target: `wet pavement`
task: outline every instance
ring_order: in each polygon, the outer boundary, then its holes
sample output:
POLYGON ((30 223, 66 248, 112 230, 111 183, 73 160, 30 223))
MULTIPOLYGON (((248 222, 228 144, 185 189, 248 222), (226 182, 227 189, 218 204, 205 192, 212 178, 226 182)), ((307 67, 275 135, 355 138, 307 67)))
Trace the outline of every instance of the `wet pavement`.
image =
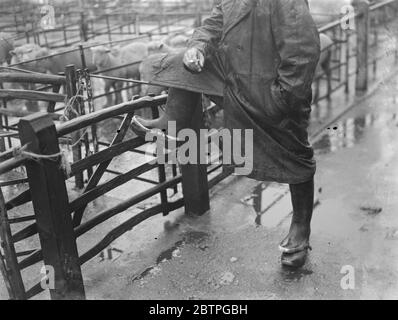
POLYGON ((324 130, 314 143, 318 159, 317 188, 311 243, 313 248, 308 261, 301 270, 295 271, 282 268, 279 261, 278 243, 287 233, 291 212, 289 194, 286 186, 266 183, 262 184, 243 178, 230 178, 213 189, 211 212, 199 218, 185 216, 182 212, 174 213, 167 217, 155 217, 144 223, 114 243, 111 249, 83 267, 88 298, 121 299, 354 299, 398 299, 398 145, 395 140, 398 135, 398 100, 395 94, 398 88, 398 76, 383 83, 373 95, 358 105, 337 122, 324 130), (347 269, 350 273, 350 289, 344 287, 347 269))

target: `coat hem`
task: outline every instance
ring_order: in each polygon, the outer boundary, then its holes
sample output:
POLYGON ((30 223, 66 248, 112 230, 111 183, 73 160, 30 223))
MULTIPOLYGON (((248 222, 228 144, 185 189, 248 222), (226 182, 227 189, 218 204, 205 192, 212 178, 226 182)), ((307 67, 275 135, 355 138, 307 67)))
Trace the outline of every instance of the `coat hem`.
MULTIPOLYGON (((300 184, 305 183, 313 179, 314 179, 315 173, 316 173, 316 169, 312 172, 307 175, 303 175, 299 177, 288 177, 280 175, 272 174, 268 171, 257 169, 253 169, 251 173, 248 175, 246 175, 247 178, 255 180, 260 181, 274 182, 284 184, 300 184)), ((232 165, 225 165, 223 166, 227 169, 235 169, 236 167, 232 165)))

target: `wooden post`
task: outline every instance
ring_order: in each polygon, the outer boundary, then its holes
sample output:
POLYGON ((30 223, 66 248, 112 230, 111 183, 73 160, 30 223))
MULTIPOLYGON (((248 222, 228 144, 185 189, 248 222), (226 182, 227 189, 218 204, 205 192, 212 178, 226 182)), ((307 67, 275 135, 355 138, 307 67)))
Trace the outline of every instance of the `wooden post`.
POLYGON ((200 27, 202 24, 202 20, 201 9, 202 11, 201 4, 198 2, 196 2, 196 14, 197 12, 194 22, 194 28, 200 27))
POLYGON ((398 62, 398 48, 396 43, 395 54, 395 64, 397 64, 398 62))
POLYGON ((88 41, 88 23, 87 23, 85 18, 85 14, 86 13, 82 12, 80 14, 80 29, 81 41, 85 41, 84 42, 88 41))
MULTIPOLYGON (((4 129, 3 128, 3 126, 5 126, 7 131, 9 131, 9 127, 8 129, 9 124, 9 120, 7 115, 5 113, 4 115, 0 115, 0 130, 4 129)), ((5 138, 1 138, 0 141, 0 151, 2 152, 6 150, 6 146, 5 142, 6 140, 5 138)), ((7 99, 3 98, 5 99, 2 99, 2 107, 5 109, 7 109, 7 99)), ((8 144, 9 148, 12 148, 12 143, 11 138, 8 138, 8 144)), ((0 89, 4 89, 3 83, 0 83, 0 89)))
MULTIPOLYGON (((69 103, 72 97, 76 96, 77 92, 76 83, 76 73, 74 65, 68 65, 65 69, 67 99, 69 103)), ((81 143, 79 142, 80 138, 79 131, 72 134, 72 144, 74 144, 73 151, 73 161, 76 162, 82 159, 81 143)), ((84 187, 83 173, 80 173, 75 176, 75 184, 76 188, 81 189, 84 187)), ((70 120, 77 117, 79 107, 77 99, 74 99, 74 102, 72 106, 73 110, 75 110, 75 113, 71 112, 67 115, 70 120)))
POLYGON ((350 48, 351 50, 350 41, 350 34, 351 33, 347 32, 345 34, 346 43, 345 61, 346 62, 345 69, 345 92, 347 95, 350 91, 350 48))
POLYGON ((163 33, 162 32, 162 30, 163 18, 164 18, 163 13, 163 7, 161 7, 160 10, 160 14, 158 16, 158 24, 159 34, 163 33))
POLYGON ((332 88, 332 76, 331 63, 328 63, 327 66, 327 75, 326 73, 327 81, 327 100, 329 101, 331 100, 332 88))
MULTIPOLYGON (((341 63, 342 59, 342 51, 343 47, 342 43, 338 43, 334 45, 336 50, 332 50, 332 52, 335 57, 335 58, 332 57, 332 62, 334 62, 333 60, 337 60, 337 62, 341 63)), ((348 29, 344 32, 343 28, 338 28, 339 30, 339 39, 343 39, 343 35, 349 33, 348 29)), ((337 69, 338 73, 338 81, 341 81, 342 73, 342 68, 340 67, 337 69)), ((335 35, 335 28, 333 28, 334 32, 335 35)))
POLYGON ((52 159, 39 159, 27 161, 26 166, 38 231, 45 265, 54 269, 55 288, 49 290, 52 299, 85 299, 85 293, 72 221, 69 211, 69 203, 64 173, 61 167, 61 156, 56 157, 60 152, 56 129, 51 117, 46 114, 38 113, 21 119, 18 126, 22 145, 27 145, 29 152, 40 155, 49 155, 52 159))
MULTIPOLYGON (((1 137, 0 140, 0 152, 4 152, 6 150, 5 139, 6 138, 1 137)), ((3 131, 3 117, 4 116, 0 115, 0 131, 3 131)))
MULTIPOLYGON (((199 140, 198 143, 198 164, 181 165, 183 195, 185 202, 185 210, 187 214, 202 215, 206 213, 210 208, 210 202, 208 182, 207 172, 207 168, 206 164, 200 164, 200 151, 199 140)), ((193 117, 193 122, 190 127, 195 130, 198 138, 200 137, 199 130, 204 128, 201 96, 198 94, 198 101, 194 102, 198 105, 195 109, 193 117)))
MULTIPOLYGON (((56 102, 54 101, 52 101, 48 103, 47 110, 48 113, 54 113, 55 111, 56 102)), ((52 92, 58 94, 60 92, 61 86, 62 85, 54 84, 52 90, 52 92)))
POLYGON ((14 16, 15 28, 16 33, 19 33, 18 26, 19 28, 19 23, 18 21, 17 14, 15 6, 13 8, 14 12, 14 16))
POLYGON ((353 0, 353 5, 358 15, 356 19, 357 45, 357 63, 356 86, 356 94, 360 95, 368 89, 369 75, 368 61, 369 53, 369 2, 366 0, 353 0))
MULTIPOLYGON (((131 20, 130 21, 126 20, 130 23, 127 24, 128 34, 132 34, 131 27, 131 20)), ((127 9, 127 17, 130 17, 131 18, 132 12, 131 14, 131 9, 129 6, 127 9)))
MULTIPOLYGON (((5 142, 5 138, 0 138, 0 152, 4 152, 6 149, 5 142)), ((7 116, 5 115, 0 115, 0 131, 4 130, 3 129, 3 119, 4 117, 4 122, 7 116)), ((5 99, 3 99, 3 108, 7 108, 6 107, 5 99)), ((3 86, 1 82, 0 85, 0 89, 3 89, 3 86)))
POLYGON ((80 57, 82 65, 82 70, 86 70, 87 68, 87 64, 85 56, 84 48, 82 44, 79 44, 78 48, 79 46, 80 57))
POLYGON ((135 20, 135 26, 134 31, 135 29, 135 33, 138 37, 140 34, 140 18, 139 13, 136 13, 135 20))
POLYGON ((43 30, 43 35, 45 43, 45 46, 48 47, 48 40, 46 30, 43 30))
MULTIPOLYGON (((159 164, 158 169, 158 175, 159 183, 163 183, 167 180, 166 173, 166 168, 165 164, 159 164)), ((162 205, 166 205, 168 203, 168 199, 167 190, 164 190, 160 192, 160 196, 162 205)), ((158 107, 153 107, 152 110, 152 118, 155 119, 159 118, 159 116, 160 116, 158 107)), ((167 210, 163 212, 163 215, 166 216, 170 213, 167 210)))
POLYGON ((166 13, 168 12, 164 13, 165 24, 166 28, 166 33, 169 34, 170 34, 170 26, 168 13, 166 13))
POLYGON ((65 20, 63 18, 62 26, 64 41, 64 45, 66 46, 68 45, 67 40, 68 42, 67 37, 66 28, 65 24, 65 20))
POLYGON ((91 18, 90 23, 91 21, 91 38, 93 38, 97 35, 95 31, 95 27, 94 18, 91 18))
POLYGON ((110 27, 109 16, 110 15, 106 14, 106 23, 107 27, 108 37, 109 42, 112 42, 111 30, 110 27))

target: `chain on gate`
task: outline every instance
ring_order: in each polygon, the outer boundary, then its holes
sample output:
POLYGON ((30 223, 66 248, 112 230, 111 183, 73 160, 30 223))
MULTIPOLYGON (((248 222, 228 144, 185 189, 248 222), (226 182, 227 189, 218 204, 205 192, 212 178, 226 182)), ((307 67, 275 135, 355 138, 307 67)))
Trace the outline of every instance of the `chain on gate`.
MULTIPOLYGON (((85 105, 86 101, 88 108, 88 113, 92 113, 95 112, 95 107, 93 99, 93 95, 91 79, 88 69, 82 70, 77 70, 78 91, 77 95, 81 97, 82 103, 80 104, 81 108, 79 111, 81 115, 86 115, 85 105)), ((91 127, 91 140, 93 147, 94 154, 99 151, 99 146, 97 132, 97 127, 95 123, 91 127)), ((89 156, 91 154, 89 137, 87 132, 84 139, 84 143, 86 151, 86 156, 89 156)))
MULTIPOLYGON (((91 113, 95 112, 95 108, 93 96, 93 92, 91 79, 88 68, 87 68, 80 72, 82 75, 82 79, 85 84, 85 86, 84 86, 87 98, 88 108, 89 113, 91 113)), ((94 148, 94 152, 97 153, 99 150, 99 146, 97 132, 97 128, 96 124, 91 125, 92 131, 92 140, 94 148)))

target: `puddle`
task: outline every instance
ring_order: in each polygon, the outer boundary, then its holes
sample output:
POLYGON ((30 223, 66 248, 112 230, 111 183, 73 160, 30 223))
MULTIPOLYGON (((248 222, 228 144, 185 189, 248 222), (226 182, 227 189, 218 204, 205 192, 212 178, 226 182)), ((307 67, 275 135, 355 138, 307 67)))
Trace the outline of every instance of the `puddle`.
POLYGON ((159 265, 167 261, 171 261, 173 259, 181 257, 181 248, 185 245, 189 244, 193 245, 199 249, 203 251, 207 250, 209 248, 203 243, 209 238, 209 234, 199 231, 193 231, 183 234, 183 240, 176 242, 173 246, 162 252, 159 255, 156 259, 155 265, 153 265, 145 269, 144 271, 132 278, 131 282, 139 281, 152 274, 154 274, 154 271, 159 270, 159 265))
POLYGON ((382 208, 378 207, 361 207, 360 210, 368 215, 373 216, 379 215, 383 210, 382 208))
POLYGON ((193 231, 186 233, 184 237, 186 243, 189 244, 195 244, 200 243, 208 239, 209 238, 209 234, 205 232, 199 231, 193 231))
POLYGON ((131 283, 135 283, 133 282, 141 280, 143 279, 149 275, 150 275, 152 271, 157 266, 153 266, 149 267, 142 272, 142 273, 137 276, 136 276, 131 279, 131 283))
MULTIPOLYGON (((292 215, 292 211, 289 186, 284 184, 268 183, 261 183, 254 188, 252 194, 241 200, 241 202, 248 206, 252 206, 256 215, 254 219, 255 224, 257 227, 264 226, 269 226, 273 225, 278 226, 288 217, 292 215), (284 212, 283 216, 281 216, 281 212, 284 212)), ((322 192, 322 188, 319 188, 314 201, 314 209, 320 205, 319 197, 322 192)))
POLYGON ((290 192, 288 186, 275 183, 265 182, 259 184, 254 188, 252 193, 241 200, 242 203, 247 206, 252 206, 256 214, 255 219, 255 226, 262 226, 262 217, 282 199, 290 192))
POLYGON ((343 149, 351 148, 360 143, 364 135, 365 129, 380 126, 385 126, 391 124, 397 124, 397 114, 381 113, 376 115, 372 114, 368 114, 354 118, 348 118, 326 129, 326 132, 313 144, 316 154, 324 154, 333 153, 343 149))
POLYGON ((158 256, 156 260, 156 264, 151 266, 147 268, 142 272, 138 275, 135 276, 131 279, 131 283, 141 280, 148 276, 152 274, 156 274, 160 273, 161 270, 159 266, 163 262, 172 260, 174 258, 178 258, 180 253, 180 248, 185 244, 184 241, 178 241, 170 248, 164 251, 158 256))
POLYGON ((156 260, 156 264, 159 264, 163 262, 171 260, 175 257, 176 257, 175 252, 180 250, 180 247, 184 245, 186 243, 183 241, 179 241, 175 243, 175 245, 168 249, 164 251, 160 254, 156 260))

